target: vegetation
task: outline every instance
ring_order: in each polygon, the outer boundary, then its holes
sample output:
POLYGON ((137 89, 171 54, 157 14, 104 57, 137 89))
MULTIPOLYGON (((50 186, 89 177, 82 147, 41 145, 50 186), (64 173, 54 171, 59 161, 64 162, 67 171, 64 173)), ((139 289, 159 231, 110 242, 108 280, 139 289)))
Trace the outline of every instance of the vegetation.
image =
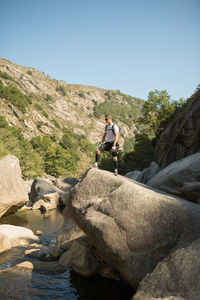
POLYGON ((29 141, 25 140, 22 134, 20 129, 17 129, 13 127, 9 126, 7 122, 3 116, 0 116, 0 158, 10 153, 18 157, 20 164, 22 172, 24 178, 34 178, 40 176, 44 174, 43 160, 34 150, 29 141))
POLYGON ((33 178, 47 174, 58 177, 73 176, 78 176, 81 163, 80 157, 83 154, 87 156, 91 161, 93 158, 95 149, 93 145, 88 142, 84 137, 78 135, 67 129, 64 130, 62 139, 57 143, 54 136, 46 135, 42 137, 40 136, 34 137, 30 142, 23 137, 21 130, 10 126, 4 117, 0 115, 0 158, 10 153, 18 157, 24 179, 29 178, 33 178))
POLYGON ((15 85, 12 85, 4 86, 1 80, 0 81, 0 97, 4 98, 6 101, 14 105, 15 106, 24 113, 25 113, 26 109, 31 100, 28 96, 24 95, 15 85))
POLYGON ((104 94, 108 97, 105 101, 98 104, 94 103, 95 104, 94 109, 94 115, 98 118, 99 118, 103 115, 110 113, 113 117, 114 120, 118 120, 122 122, 130 127, 132 127, 133 123, 137 120, 140 115, 141 108, 142 104, 142 100, 133 98, 129 96, 124 95, 118 92, 111 92, 109 91, 104 94), (116 101, 116 100, 117 95, 121 97, 121 101, 120 102, 116 101))
POLYGON ((56 91, 60 92, 63 96, 66 96, 66 91, 64 86, 62 85, 60 85, 56 87, 56 91))
POLYGON ((44 164, 44 169, 46 173, 57 177, 62 176, 77 176, 79 171, 80 161, 80 156, 81 152, 86 154, 91 159, 93 158, 94 150, 94 146, 88 142, 85 138, 80 136, 65 128, 63 136, 59 143, 55 143, 53 136, 45 135, 43 138, 39 136, 32 138, 31 143, 33 147, 39 154, 43 158, 44 164))

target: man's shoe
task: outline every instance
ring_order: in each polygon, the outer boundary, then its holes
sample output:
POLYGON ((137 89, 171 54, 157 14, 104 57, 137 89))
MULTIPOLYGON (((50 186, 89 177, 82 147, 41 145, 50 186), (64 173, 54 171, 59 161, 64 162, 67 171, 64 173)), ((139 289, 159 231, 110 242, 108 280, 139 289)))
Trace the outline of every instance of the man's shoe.
POLYGON ((94 164, 89 167, 91 168, 97 168, 98 170, 98 166, 94 164))
POLYGON ((118 176, 118 171, 116 169, 114 172, 115 177, 116 176, 118 176))

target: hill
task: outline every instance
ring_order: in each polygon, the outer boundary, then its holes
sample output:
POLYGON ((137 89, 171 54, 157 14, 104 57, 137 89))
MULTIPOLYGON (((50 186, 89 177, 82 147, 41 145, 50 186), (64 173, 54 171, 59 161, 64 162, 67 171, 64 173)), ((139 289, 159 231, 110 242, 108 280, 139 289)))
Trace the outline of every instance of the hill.
MULTIPOLYGON (((0 58, 0 104, 1 127, 7 128, 4 133, 4 138, 1 137, 0 155, 2 156, 6 151, 14 154, 16 148, 14 145, 19 143, 20 139, 24 142, 16 147, 21 148, 30 141, 32 146, 43 160, 47 153, 44 153, 45 147, 54 141, 54 148, 58 143, 64 150, 69 151, 70 146, 76 153, 71 153, 71 160, 81 160, 81 165, 75 167, 83 171, 90 158, 90 154, 86 153, 89 148, 92 153, 92 146, 89 144, 95 144, 100 142, 105 123, 104 118, 104 113, 111 113, 120 128, 120 143, 127 151, 130 146, 131 142, 134 138, 134 133, 137 129, 136 122, 141 113, 141 111, 144 100, 126 95, 119 91, 109 90, 88 86, 67 84, 66 82, 50 78, 48 75, 33 68, 17 65, 5 59, 0 58), (11 147, 9 144, 12 136, 17 136, 17 140, 11 147), (66 143, 71 139, 71 145, 68 145, 68 150, 63 143, 63 138, 66 143), (6 133, 10 132, 10 136, 5 139, 6 133), (81 144, 82 148, 77 145, 81 144), (5 140, 7 144, 5 147, 5 140)), ((50 168, 44 167, 46 173, 53 173, 53 166, 50 168)), ((55 175, 64 175, 63 172, 58 171, 55 175)), ((71 166, 70 174, 77 174, 71 171, 75 168, 71 166)), ((25 166, 27 170, 28 156, 25 166)), ((38 171, 33 174, 28 176, 35 176, 38 171)), ((53 156, 58 157, 58 153, 53 156)), ((65 154, 61 153, 61 157, 65 154)))

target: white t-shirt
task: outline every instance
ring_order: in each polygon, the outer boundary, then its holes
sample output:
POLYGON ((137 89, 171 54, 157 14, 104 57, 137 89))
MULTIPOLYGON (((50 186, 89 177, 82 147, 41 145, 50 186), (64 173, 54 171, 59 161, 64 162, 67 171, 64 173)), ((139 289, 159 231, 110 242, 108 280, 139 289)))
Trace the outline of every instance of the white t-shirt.
POLYGON ((119 131, 119 129, 117 125, 116 124, 112 125, 114 124, 110 125, 106 125, 105 129, 105 133, 107 133, 106 138, 106 142, 113 142, 115 138, 115 135, 113 134, 115 133, 118 133, 119 131), (113 129, 114 131, 114 133, 113 133, 113 129))

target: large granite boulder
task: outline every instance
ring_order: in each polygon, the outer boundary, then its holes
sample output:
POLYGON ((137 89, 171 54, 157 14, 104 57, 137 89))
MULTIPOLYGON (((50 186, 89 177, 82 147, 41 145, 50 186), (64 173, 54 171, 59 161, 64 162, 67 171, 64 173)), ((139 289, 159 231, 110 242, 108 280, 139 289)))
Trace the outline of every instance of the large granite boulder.
POLYGON ((177 297, 182 297, 181 299, 199 300, 200 298, 200 240, 198 239, 191 244, 174 252, 168 257, 158 264, 154 271, 146 276, 141 282, 139 286, 138 290, 136 294, 133 298, 133 300, 158 299, 168 299, 169 296, 177 297))
POLYGON ((156 150, 158 158, 158 164, 163 168, 173 162, 181 159, 196 152, 200 150, 200 137, 199 133, 200 123, 200 90, 197 90, 192 96, 189 100, 185 110, 180 113, 169 126, 161 136, 157 144, 156 150))
POLYGON ((37 201, 42 199, 44 195, 46 195, 57 192, 59 195, 59 200, 61 205, 67 205, 69 199, 70 193, 65 192, 58 188, 54 185, 47 181, 47 180, 39 178, 36 178, 33 182, 31 188, 31 190, 29 194, 29 197, 32 202, 33 203, 37 202, 37 201))
POLYGON ((156 162, 151 162, 150 166, 144 169, 139 175, 136 180, 137 181, 145 184, 153 178, 160 170, 160 168, 156 162))
POLYGON ((113 176, 112 173, 95 169, 90 169, 85 175, 82 181, 77 184, 73 190, 73 196, 68 207, 72 216, 81 229, 86 233, 90 241, 94 246, 98 254, 107 264, 120 273, 122 278, 135 288, 146 274, 152 272, 158 263, 170 254, 171 250, 191 242, 200 237, 200 207, 193 203, 169 195, 160 191, 141 184, 122 176, 113 176))
POLYGON ((1 226, 0 224, 0 242, 1 240, 0 253, 9 250, 14 247, 19 247, 23 246, 28 245, 33 242, 38 241, 39 241, 39 238, 29 229, 19 226, 10 225, 6 224, 2 224, 1 226))
POLYGON ((67 207, 63 210, 62 214, 64 219, 64 222, 62 226, 59 231, 58 231, 56 236, 57 244, 58 248, 60 248, 66 251, 67 250, 70 248, 72 240, 73 241, 74 241, 79 238, 85 236, 85 234, 80 228, 74 221, 70 215, 67 207))
POLYGON ((60 179, 62 178, 57 178, 53 183, 56 187, 65 192, 70 192, 71 190, 79 181, 78 179, 71 177, 66 177, 68 178, 60 179))
POLYGON ((196 202, 200 199, 200 152, 196 153, 186 157, 169 165, 156 174, 151 180, 147 182, 148 185, 154 187, 158 188, 162 190, 167 191, 172 193, 191 201, 196 202))
POLYGON ((12 155, 7 155, 7 156, 1 159, 0 160, 0 173, 1 171, 0 178, 0 217, 7 214, 12 213, 13 213, 23 206, 28 202, 28 195, 24 181, 22 180, 22 176, 18 158, 12 155))

